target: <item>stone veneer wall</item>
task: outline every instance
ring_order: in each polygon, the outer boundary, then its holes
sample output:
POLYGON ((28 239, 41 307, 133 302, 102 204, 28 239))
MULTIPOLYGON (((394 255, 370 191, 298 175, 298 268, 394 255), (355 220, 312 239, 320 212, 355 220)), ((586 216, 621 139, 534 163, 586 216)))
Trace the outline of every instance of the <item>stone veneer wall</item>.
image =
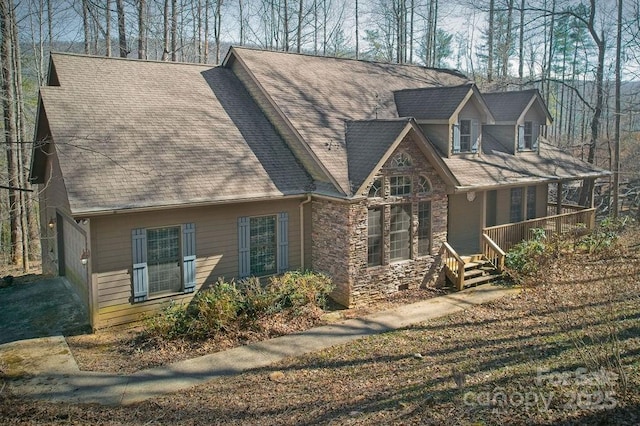
MULTIPOLYGON (((335 301, 346 306, 365 305, 400 290, 425 286, 438 286, 444 282, 439 251, 447 236, 447 215, 448 201, 445 184, 409 135, 398 147, 395 153, 402 151, 410 155, 413 160, 413 167, 398 171, 389 168, 392 155, 376 177, 387 177, 395 174, 412 175, 415 183, 420 175, 427 177, 432 185, 432 191, 426 195, 415 194, 410 197, 390 197, 388 179, 385 179, 384 197, 379 198, 360 198, 351 202, 315 199, 312 206, 313 238, 312 258, 314 270, 325 273, 333 279, 336 289, 332 295, 335 301), (411 203, 413 220, 412 258, 394 263, 389 262, 389 221, 391 205, 395 203, 411 203), (367 208, 375 206, 382 206, 384 219, 383 258, 382 265, 371 267, 367 266, 367 208), (431 254, 417 256, 418 245, 417 236, 417 210, 419 201, 431 201, 431 223, 432 231, 431 254)), ((368 189, 361 195, 367 195, 368 189)))
POLYGON ((352 228, 350 214, 350 206, 347 202, 322 199, 313 199, 312 204, 312 266, 314 271, 327 274, 333 281, 335 288, 331 296, 333 300, 345 306, 351 306, 351 284, 349 270, 350 235, 352 228))

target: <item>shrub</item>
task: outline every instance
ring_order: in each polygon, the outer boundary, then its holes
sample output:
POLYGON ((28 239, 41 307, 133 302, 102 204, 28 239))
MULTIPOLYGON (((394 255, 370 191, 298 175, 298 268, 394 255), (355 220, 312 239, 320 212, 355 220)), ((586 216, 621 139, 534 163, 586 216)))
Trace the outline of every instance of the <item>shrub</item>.
POLYGON ((166 306, 164 306, 160 313, 146 318, 144 322, 144 326, 146 331, 149 335, 159 337, 165 339, 174 339, 185 335, 189 333, 191 319, 188 314, 188 305, 171 300, 166 306))
POLYGON ((580 239, 579 246, 580 246, 590 253, 593 253, 613 246, 617 242, 619 233, 622 231, 627 223, 627 217, 616 219, 609 217, 603 219, 593 231, 580 239))
POLYGON ((281 309, 290 308, 299 308, 308 305, 313 305, 321 307, 325 307, 327 295, 334 289, 331 280, 326 276, 322 274, 310 272, 291 271, 279 276, 270 278, 269 290, 277 295, 275 304, 281 309))
POLYGON ((208 289, 200 291, 192 300, 189 306, 172 301, 163 308, 161 312, 145 321, 147 333, 166 339, 172 339, 184 337, 194 339, 203 339, 219 332, 225 332, 241 325, 251 328, 252 323, 262 316, 278 312, 288 308, 298 309, 310 305, 324 307, 327 296, 333 287, 329 278, 324 275, 310 272, 301 272, 293 271, 271 278, 266 286, 260 280, 254 277, 242 281, 236 286, 235 281, 227 282, 221 279, 208 289))
POLYGON ((506 255, 505 264, 510 273, 516 280, 521 276, 525 276, 530 275, 538 271, 539 259, 546 249, 546 236, 543 229, 536 228, 531 230, 533 235, 531 239, 523 241, 512 247, 506 255))

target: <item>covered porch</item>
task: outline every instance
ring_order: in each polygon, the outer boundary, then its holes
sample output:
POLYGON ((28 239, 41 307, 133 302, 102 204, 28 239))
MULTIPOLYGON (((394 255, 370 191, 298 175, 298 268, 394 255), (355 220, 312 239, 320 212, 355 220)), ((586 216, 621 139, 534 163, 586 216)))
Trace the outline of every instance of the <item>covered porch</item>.
POLYGON ((459 197, 450 197, 450 224, 448 241, 443 244, 441 251, 446 277, 456 289, 460 290, 466 287, 497 279, 503 273, 506 252, 516 244, 532 237, 531 229, 543 229, 548 236, 573 232, 587 232, 595 227, 596 212, 593 205, 594 195, 594 179, 584 179, 580 186, 587 189, 587 193, 580 196, 578 200, 570 200, 563 196, 565 185, 571 185, 568 181, 564 181, 480 192, 473 197, 465 195, 467 203, 459 197), (456 223, 466 220, 463 229, 456 228, 456 223), (519 216, 527 219, 514 221, 505 219, 513 219, 519 216), (576 204, 580 200, 584 205, 576 204))

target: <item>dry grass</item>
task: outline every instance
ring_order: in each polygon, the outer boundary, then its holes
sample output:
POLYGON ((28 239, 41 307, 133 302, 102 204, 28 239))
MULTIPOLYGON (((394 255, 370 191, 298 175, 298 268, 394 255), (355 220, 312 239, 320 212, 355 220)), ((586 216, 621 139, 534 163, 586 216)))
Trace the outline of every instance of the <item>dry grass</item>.
MULTIPOLYGON (((468 425, 491 424, 640 424, 640 255, 636 250, 595 255, 580 254, 550 261, 543 272, 518 295, 402 330, 371 337, 309 355, 285 360, 271 367, 213 381, 186 391, 127 407, 43 403, 23 400, 4 391, 0 396, 0 423, 15 424, 244 424, 248 425, 347 424, 455 424, 468 425), (627 388, 619 377, 609 382, 576 380, 576 372, 581 379, 597 377, 578 368, 601 365, 613 372, 616 349, 627 388), (546 375, 536 382, 537 375, 546 370, 557 375, 546 375)), ((629 245, 635 246, 640 240, 637 233, 629 245)))

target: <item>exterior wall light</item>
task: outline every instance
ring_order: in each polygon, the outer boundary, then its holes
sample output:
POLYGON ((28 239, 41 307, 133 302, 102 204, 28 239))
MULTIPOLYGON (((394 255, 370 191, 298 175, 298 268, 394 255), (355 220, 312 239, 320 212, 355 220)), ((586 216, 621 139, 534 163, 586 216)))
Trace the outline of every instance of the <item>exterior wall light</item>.
POLYGON ((81 258, 80 258, 82 265, 87 265, 90 254, 89 250, 85 249, 84 249, 81 255, 81 258))
POLYGON ((48 223, 48 225, 49 229, 53 229, 54 228, 56 224, 56 220, 53 218, 51 218, 48 223))

